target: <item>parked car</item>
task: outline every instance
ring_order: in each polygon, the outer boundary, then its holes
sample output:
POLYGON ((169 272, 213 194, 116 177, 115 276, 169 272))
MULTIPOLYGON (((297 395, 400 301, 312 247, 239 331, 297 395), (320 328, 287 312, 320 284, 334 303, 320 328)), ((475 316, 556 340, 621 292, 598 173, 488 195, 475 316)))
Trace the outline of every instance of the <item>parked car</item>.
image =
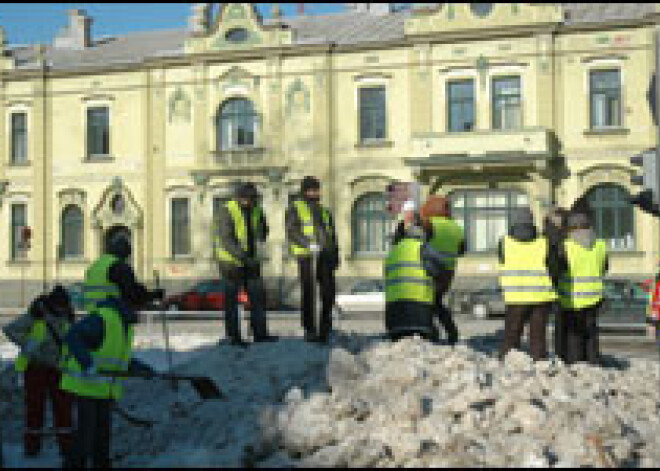
POLYGON ((468 296, 468 305, 467 312, 478 318, 483 319, 496 316, 501 316, 505 315, 505 306, 503 294, 500 286, 491 286, 485 288, 470 292, 468 296))
MULTIPOLYGON (((176 294, 166 297, 164 305, 166 309, 171 310, 194 311, 221 310, 225 310, 224 280, 204 280, 196 284, 191 288, 182 293, 176 294)), ((250 309, 250 303, 246 292, 242 289, 238 297, 239 303, 243 304, 246 309, 250 309)))
POLYGON ((347 293, 339 294, 336 297, 336 305, 340 312, 346 312, 350 311, 357 312, 379 312, 384 313, 385 307, 384 281, 380 279, 371 279, 367 280, 361 280, 355 283, 347 293))
POLYGON ((604 280, 604 300, 599 319, 599 324, 645 324, 646 312, 649 301, 650 294, 644 290, 640 284, 627 280, 604 280))

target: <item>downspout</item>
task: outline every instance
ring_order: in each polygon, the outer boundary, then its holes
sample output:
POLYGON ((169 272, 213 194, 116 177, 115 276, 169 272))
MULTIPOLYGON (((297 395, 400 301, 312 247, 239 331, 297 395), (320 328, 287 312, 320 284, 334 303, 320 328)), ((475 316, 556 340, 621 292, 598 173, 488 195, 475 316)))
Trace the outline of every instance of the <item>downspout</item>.
POLYGON ((335 182, 334 143, 333 133, 334 129, 334 97, 333 74, 333 53, 336 43, 332 42, 329 47, 328 52, 327 64, 328 70, 328 136, 329 178, 330 210, 335 216, 336 206, 335 182))
POLYGON ((46 201, 49 199, 47 194, 48 188, 47 148, 48 144, 47 115, 47 66, 45 54, 45 47, 41 46, 40 55, 42 75, 42 118, 43 140, 42 148, 43 184, 43 227, 42 231, 43 239, 43 279, 42 281, 44 294, 47 290, 47 276, 48 242, 47 238, 48 220, 48 213, 46 201))

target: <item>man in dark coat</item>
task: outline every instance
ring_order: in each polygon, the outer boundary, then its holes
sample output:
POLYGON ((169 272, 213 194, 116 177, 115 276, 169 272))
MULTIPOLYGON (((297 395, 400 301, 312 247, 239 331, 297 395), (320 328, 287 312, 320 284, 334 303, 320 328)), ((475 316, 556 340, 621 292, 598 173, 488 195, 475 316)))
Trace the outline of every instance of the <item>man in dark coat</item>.
POLYGON ((332 310, 335 302, 336 288, 334 272, 339 266, 339 251, 333 218, 331 212, 320 204, 320 182, 316 177, 306 176, 302 182, 300 195, 292 200, 285 217, 286 234, 293 254, 298 261, 302 295, 301 317, 306 341, 327 343, 332 327, 332 310), (315 280, 319 281, 321 294, 321 313, 320 326, 316 326, 314 309, 315 303, 315 280), (312 256, 317 258, 317 272, 313 273, 312 256))
POLYGON ((216 241, 216 257, 220 274, 225 283, 225 320, 226 336, 232 345, 243 347, 248 345, 241 337, 238 307, 238 296, 240 288, 245 288, 252 306, 250 321, 255 342, 274 341, 278 338, 268 334, 265 306, 265 290, 261 272, 262 245, 268 236, 268 226, 262 209, 257 203, 259 195, 254 184, 247 182, 238 187, 234 198, 221 207, 218 213, 216 241))

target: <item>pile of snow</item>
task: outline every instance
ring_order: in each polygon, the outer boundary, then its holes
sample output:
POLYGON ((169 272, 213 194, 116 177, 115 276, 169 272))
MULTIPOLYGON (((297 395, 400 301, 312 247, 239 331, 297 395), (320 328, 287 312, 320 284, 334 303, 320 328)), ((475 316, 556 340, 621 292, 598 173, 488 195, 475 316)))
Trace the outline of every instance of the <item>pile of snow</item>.
POLYGON ((357 354, 338 348, 331 352, 327 378, 332 392, 313 394, 304 399, 299 390, 289 391, 285 405, 270 424, 270 433, 289 456, 299 458, 303 466, 379 466, 450 467, 487 466, 503 467, 570 466, 658 466, 660 462, 659 374, 657 362, 635 360, 623 371, 578 364, 570 367, 548 361, 535 363, 523 352, 511 351, 502 364, 496 359, 461 346, 454 348, 432 345, 420 339, 406 339, 394 344, 382 343, 357 354))
POLYGON ((120 406, 133 415, 158 422, 150 429, 138 428, 115 416, 112 444, 114 465, 128 467, 213 467, 380 466, 656 466, 660 464, 660 405, 658 364, 654 361, 631 360, 621 368, 602 368, 579 364, 571 367, 549 361, 534 363, 524 352, 512 351, 503 362, 462 345, 453 348, 433 345, 415 337, 394 343, 370 335, 338 334, 331 347, 304 342, 300 337, 284 338, 275 343, 253 344, 247 349, 209 343, 197 347, 195 359, 177 368, 183 374, 211 376, 225 393, 226 400, 201 401, 189 383, 178 383, 176 391, 169 382, 130 380, 120 406))

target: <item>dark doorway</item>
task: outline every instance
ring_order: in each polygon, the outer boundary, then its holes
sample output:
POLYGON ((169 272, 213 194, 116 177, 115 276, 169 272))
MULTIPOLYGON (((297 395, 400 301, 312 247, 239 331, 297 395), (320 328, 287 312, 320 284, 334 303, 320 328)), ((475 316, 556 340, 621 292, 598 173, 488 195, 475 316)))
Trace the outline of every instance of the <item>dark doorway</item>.
POLYGON ((132 249, 132 255, 127 262, 132 263, 133 256, 135 252, 134 247, 131 230, 125 226, 121 225, 116 225, 107 230, 104 236, 103 247, 104 253, 107 253, 109 241, 116 235, 122 235, 126 237, 129 241, 132 249))

